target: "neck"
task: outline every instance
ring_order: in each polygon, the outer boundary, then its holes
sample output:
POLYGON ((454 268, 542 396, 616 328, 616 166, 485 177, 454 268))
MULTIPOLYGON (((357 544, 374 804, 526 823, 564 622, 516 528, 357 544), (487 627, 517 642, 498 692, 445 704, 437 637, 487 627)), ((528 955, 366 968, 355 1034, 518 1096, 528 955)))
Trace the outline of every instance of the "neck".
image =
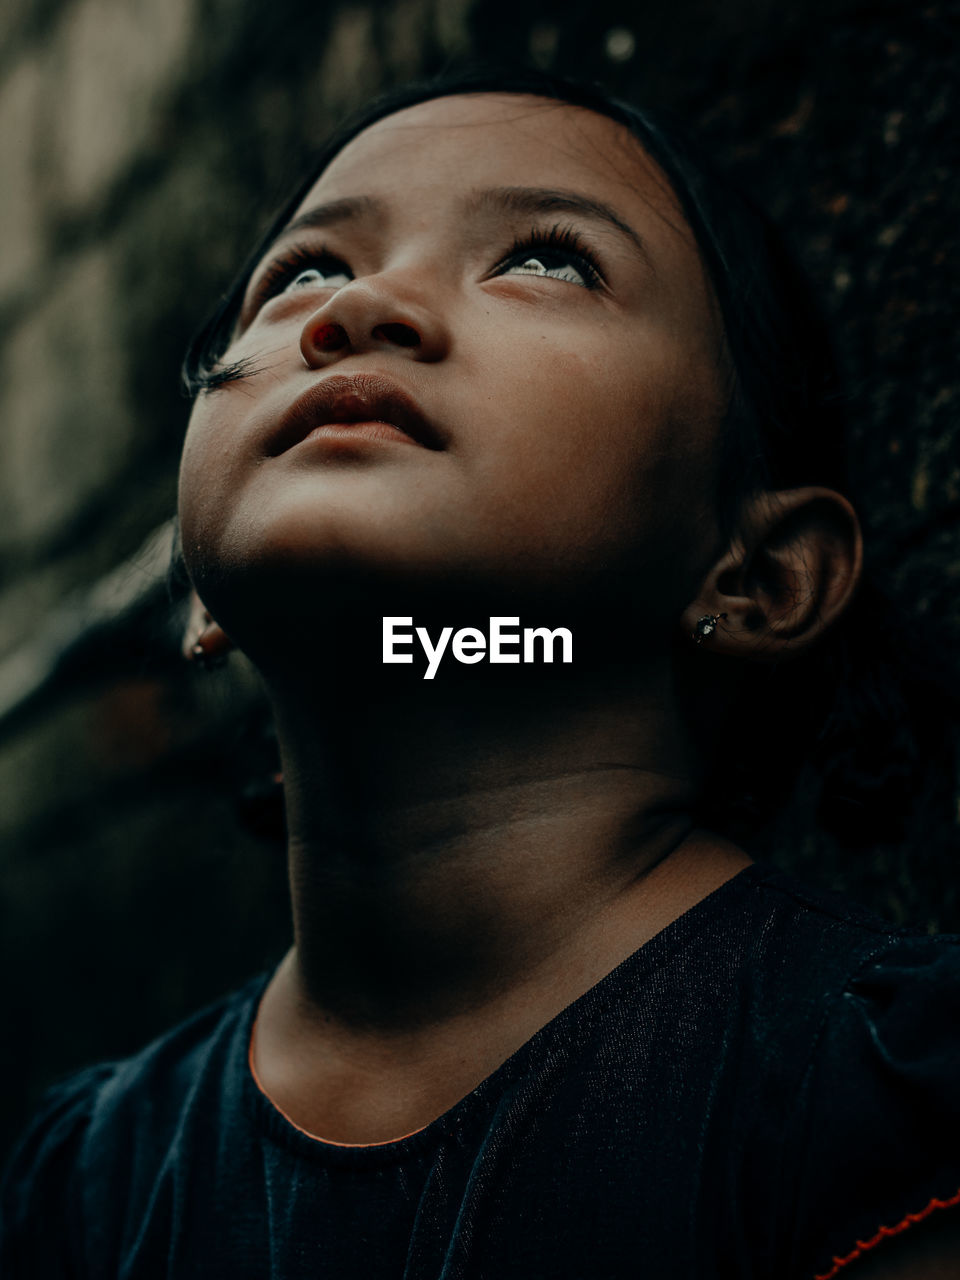
POLYGON ((650 873, 691 837, 693 759, 671 702, 669 670, 635 672, 614 668, 527 674, 522 670, 471 666, 458 676, 432 682, 396 678, 396 668, 371 678, 339 672, 335 690, 300 676, 268 675, 280 736, 288 811, 290 874, 295 940, 291 964, 301 1015, 365 1036, 402 1036, 494 1005, 584 947, 591 954, 604 923, 639 894, 650 873))

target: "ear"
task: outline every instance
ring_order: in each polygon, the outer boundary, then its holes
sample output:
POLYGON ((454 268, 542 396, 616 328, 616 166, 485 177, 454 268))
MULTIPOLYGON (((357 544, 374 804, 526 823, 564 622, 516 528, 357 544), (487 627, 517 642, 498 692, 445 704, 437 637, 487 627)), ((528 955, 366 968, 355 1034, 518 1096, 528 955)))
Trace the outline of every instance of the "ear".
POLYGON ((697 596, 682 614, 681 623, 688 635, 694 636, 699 618, 724 615, 706 641, 711 651, 758 661, 779 661, 799 654, 809 647, 844 610, 854 591, 862 570, 862 536, 857 516, 847 499, 833 490, 814 486, 755 495, 747 505, 740 532, 705 577, 697 596))
POLYGON ((212 617, 196 593, 192 591, 190 597, 190 604, 187 624, 182 641, 182 650, 184 657, 201 665, 209 666, 225 659, 233 645, 229 638, 212 617))

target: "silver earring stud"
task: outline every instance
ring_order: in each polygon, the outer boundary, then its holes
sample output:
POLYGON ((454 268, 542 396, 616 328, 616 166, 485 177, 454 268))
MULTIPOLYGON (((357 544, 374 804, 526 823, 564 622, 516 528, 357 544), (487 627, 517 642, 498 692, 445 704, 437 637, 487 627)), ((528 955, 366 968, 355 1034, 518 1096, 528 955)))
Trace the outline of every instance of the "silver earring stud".
POLYGON ((721 613, 718 615, 704 615, 697 620, 692 636, 695 643, 700 644, 714 633, 721 619, 726 619, 726 613, 721 613))

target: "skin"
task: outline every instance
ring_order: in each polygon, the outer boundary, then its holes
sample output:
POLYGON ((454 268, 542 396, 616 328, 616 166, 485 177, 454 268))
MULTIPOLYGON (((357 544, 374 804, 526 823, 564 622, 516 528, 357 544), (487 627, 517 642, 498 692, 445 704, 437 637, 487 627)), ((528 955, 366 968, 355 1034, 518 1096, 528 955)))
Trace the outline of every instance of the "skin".
POLYGON ((842 496, 816 487, 753 497, 734 541, 721 538, 712 507, 719 420, 726 393, 723 337, 694 241, 660 172, 618 124, 581 109, 520 95, 487 94, 432 100, 379 121, 345 147, 306 196, 298 214, 344 198, 375 197, 380 211, 280 238, 277 254, 293 243, 343 260, 257 307, 252 300, 273 255, 257 269, 226 361, 251 358, 254 372, 197 400, 183 454, 179 500, 184 554, 198 594, 189 639, 212 651, 235 641, 260 668, 275 708, 287 796, 294 944, 269 985, 259 1012, 253 1058, 262 1087, 296 1125, 334 1142, 381 1143, 424 1126, 463 1097, 554 1016, 666 925, 750 862, 745 852, 692 823, 700 756, 677 692, 679 670, 702 661, 689 636, 702 614, 728 614, 709 644, 733 672, 747 662, 799 654, 843 610, 859 576, 861 549, 856 517, 842 496), (270 454, 271 433, 296 397, 327 374, 388 375, 442 429, 444 448, 342 441, 270 454), (409 667, 380 666, 380 617, 388 613, 463 626, 499 613, 575 631, 574 666, 446 666, 433 684, 409 667), (507 260, 516 236, 558 223, 575 227, 600 260, 605 283, 592 291, 567 261, 543 277, 507 260), (559 188, 606 203, 643 241, 580 213, 524 214, 462 207, 470 189, 559 188), (340 325, 346 341, 329 350, 320 339, 327 324, 340 325))
MULTIPOLYGON (((323 290, 307 288, 273 301, 238 334, 227 358, 254 357, 266 371, 232 394, 204 401, 190 428, 183 465, 182 513, 193 573, 208 605, 264 667, 277 664, 277 635, 260 644, 261 607, 238 617, 243 601, 233 585, 239 575, 257 579, 260 600, 267 580, 305 569, 312 579, 336 571, 336 552, 381 600, 386 590, 404 602, 421 582, 428 599, 457 581, 470 580, 472 597, 510 584, 523 601, 549 587, 564 601, 603 565, 612 583, 626 557, 631 582, 639 571, 655 588, 643 602, 644 626, 668 633, 690 589, 657 551, 656 536, 666 535, 688 565, 706 566, 715 540, 708 491, 721 382, 718 332, 689 233, 671 228, 679 213, 638 147, 630 146, 629 166, 648 170, 646 199, 640 202, 615 168, 619 155, 590 154, 596 128, 592 115, 516 98, 503 101, 496 126, 473 122, 474 99, 428 104, 383 121, 340 154, 304 202, 304 209, 347 195, 372 194, 387 201, 387 214, 313 235, 349 260, 358 278, 338 291, 333 311, 323 290), (538 158, 541 137, 571 124, 581 191, 600 180, 618 207, 630 207, 654 243, 656 266, 646 267, 627 238, 607 227, 588 227, 616 287, 594 292, 564 281, 490 272, 532 219, 495 213, 465 218, 458 201, 471 187, 556 186, 565 144, 538 158), (387 371, 450 433, 449 448, 436 453, 394 450, 307 458, 298 450, 259 467, 266 433, 293 397, 335 365, 338 372, 387 371), (334 360, 313 350, 301 334, 318 308, 350 331, 351 349, 334 360), (409 325, 420 339, 413 350, 371 337, 377 322, 409 325), (514 126, 520 131, 515 165, 505 165, 501 141, 514 126), (682 476, 678 475, 675 421, 684 425, 682 476), (230 573, 229 601, 216 590, 223 572, 230 573)), ((607 154, 617 126, 602 122, 607 154)), ((555 214, 537 218, 541 228, 568 217, 555 214)))

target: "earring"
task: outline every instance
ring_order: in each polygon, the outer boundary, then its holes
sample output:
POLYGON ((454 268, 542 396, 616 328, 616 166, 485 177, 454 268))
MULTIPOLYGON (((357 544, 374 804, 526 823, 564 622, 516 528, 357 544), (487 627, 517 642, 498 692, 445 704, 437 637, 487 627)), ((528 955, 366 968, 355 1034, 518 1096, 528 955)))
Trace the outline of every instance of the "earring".
POLYGON ((714 633, 720 620, 727 617, 726 613, 721 613, 718 615, 705 615, 697 620, 692 636, 695 643, 700 644, 714 633))
POLYGON ((210 625, 198 634, 189 650, 188 659, 204 671, 209 671, 221 668, 226 664, 230 647, 224 635, 214 625, 210 625))
POLYGON ((202 671, 211 671, 221 668, 226 665, 228 655, 224 652, 217 653, 208 651, 199 640, 192 647, 190 653, 190 660, 198 666, 202 671))

